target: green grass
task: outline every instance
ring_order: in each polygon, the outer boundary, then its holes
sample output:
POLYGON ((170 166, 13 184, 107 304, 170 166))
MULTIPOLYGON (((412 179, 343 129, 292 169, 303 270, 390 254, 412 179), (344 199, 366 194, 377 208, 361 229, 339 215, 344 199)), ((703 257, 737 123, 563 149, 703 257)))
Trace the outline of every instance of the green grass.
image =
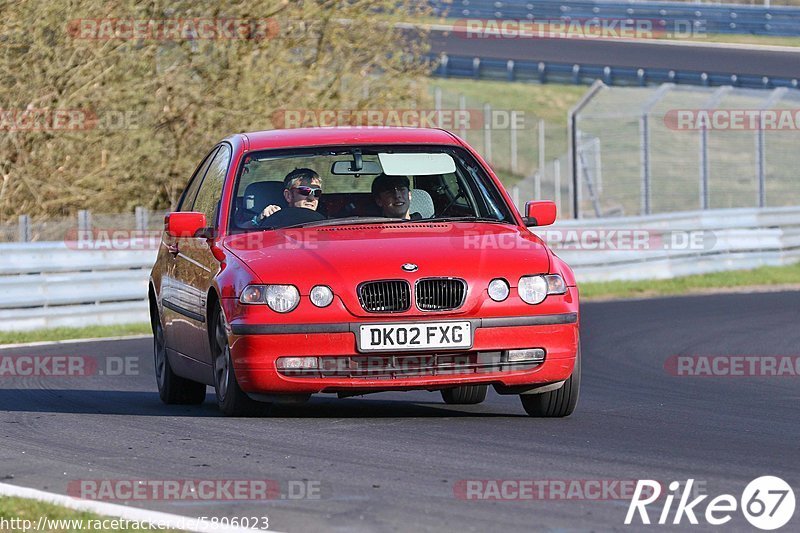
MULTIPOLYGON (((84 528, 71 527, 67 524, 52 524, 44 530, 48 532, 81 533, 88 531, 102 531, 106 532, 125 531, 147 531, 139 527, 130 527, 130 524, 118 523, 120 525, 128 525, 129 527, 116 529, 108 527, 87 527, 91 525, 105 525, 101 522, 97 524, 88 521, 105 521, 107 526, 116 525, 111 521, 122 519, 98 515, 91 513, 78 511, 47 503, 21 498, 0 497, 0 518, 8 522, 5 526, 13 526, 12 519, 30 520, 32 524, 31 528, 23 531, 32 531, 37 527, 39 518, 43 516, 52 520, 84 520, 84 528)), ((0 532, 21 533, 23 528, 0 527, 0 532)), ((150 531, 170 531, 153 529, 150 531)))
POLYGON ((594 300, 658 297, 710 292, 739 288, 746 292, 747 288, 759 287, 800 286, 800 262, 793 265, 777 267, 762 267, 751 270, 741 270, 689 276, 663 280, 623 281, 584 283, 578 283, 582 300, 594 300))
POLYGON ((126 335, 147 334, 151 333, 150 325, 146 323, 138 323, 135 324, 92 326, 84 328, 53 328, 19 332, 12 331, 6 332, 0 332, 0 345, 21 343, 88 338, 122 336, 126 335))

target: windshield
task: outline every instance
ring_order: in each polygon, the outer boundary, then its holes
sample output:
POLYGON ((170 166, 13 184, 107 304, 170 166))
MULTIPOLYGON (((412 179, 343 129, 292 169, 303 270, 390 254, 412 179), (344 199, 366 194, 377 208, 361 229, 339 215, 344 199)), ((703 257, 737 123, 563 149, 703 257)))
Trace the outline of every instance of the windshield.
POLYGON ((448 147, 351 147, 346 148, 256 152, 246 155, 238 174, 230 225, 232 232, 267 230, 290 227, 318 225, 460 220, 515 223, 513 216, 493 182, 466 150, 448 147))

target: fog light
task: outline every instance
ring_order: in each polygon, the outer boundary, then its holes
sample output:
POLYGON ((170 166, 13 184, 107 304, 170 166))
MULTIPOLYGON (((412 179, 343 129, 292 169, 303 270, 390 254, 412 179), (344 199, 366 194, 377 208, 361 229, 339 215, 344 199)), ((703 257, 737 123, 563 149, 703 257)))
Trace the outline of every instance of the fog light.
POLYGON ((542 362, 545 358, 545 350, 540 348, 534 348, 530 349, 510 350, 508 352, 508 362, 542 362))
POLYGON ((498 278, 491 281, 488 286, 488 293, 491 299, 498 302, 503 301, 508 297, 510 291, 508 283, 504 279, 498 278))
POLYGON ((310 370, 318 368, 318 357, 283 357, 276 360, 276 368, 284 370, 310 370))
POLYGON ((321 308, 329 305, 333 300, 333 292, 329 287, 322 285, 318 285, 313 287, 310 293, 310 299, 314 305, 321 308))

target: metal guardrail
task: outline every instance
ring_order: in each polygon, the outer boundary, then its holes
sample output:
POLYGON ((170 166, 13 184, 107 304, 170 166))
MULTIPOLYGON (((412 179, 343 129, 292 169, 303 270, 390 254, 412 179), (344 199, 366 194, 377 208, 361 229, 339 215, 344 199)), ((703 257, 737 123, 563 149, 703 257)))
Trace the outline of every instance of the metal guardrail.
POLYGON ((560 221, 552 227, 535 232, 543 238, 552 242, 549 232, 554 232, 560 243, 552 249, 574 269, 579 282, 623 280, 664 279, 682 276, 731 270, 750 269, 762 266, 782 266, 800 261, 800 207, 728 209, 674 213, 646 216, 570 220, 560 221), (637 249, 634 244, 628 249, 604 249, 598 243, 612 230, 638 231, 643 242, 648 244, 649 249, 637 249), (686 243, 695 236, 701 245, 694 247, 686 243), (580 239, 589 240, 589 244, 581 244, 580 239), (678 243, 670 243, 676 236, 678 243))
POLYGON ((430 61, 439 61, 432 75, 445 78, 464 78, 549 83, 591 84, 600 79, 608 86, 644 86, 665 83, 706 86, 729 86, 745 88, 768 89, 781 87, 794 88, 800 87, 800 80, 798 76, 767 76, 739 75, 730 73, 644 68, 620 67, 608 65, 564 63, 553 62, 514 60, 448 55, 429 55, 430 61))
MULTIPOLYGON (((551 244, 555 252, 573 267, 579 282, 661 278, 770 265, 783 265, 800 261, 800 207, 758 209, 735 209, 599 219, 566 220, 535 232, 551 244), (700 248, 676 247, 648 249, 599 249, 596 244, 603 241, 602 234, 613 230, 640 231, 652 242, 665 242, 664 235, 700 233, 708 245, 700 248)), ((156 250, 139 250, 101 251, 76 249, 63 242, 0 244, 0 254, 5 258, 0 268, 0 330, 11 331, 63 326, 78 327, 89 325, 144 322, 148 320, 146 295, 149 271, 156 257, 156 250)))
POLYGON ((464 18, 562 21, 579 20, 643 20, 652 22, 654 30, 674 28, 684 25, 710 33, 751 34, 777 36, 800 36, 800 8, 793 7, 757 6, 730 4, 705 4, 673 2, 599 1, 522 0, 429 0, 435 15, 453 18, 464 18))

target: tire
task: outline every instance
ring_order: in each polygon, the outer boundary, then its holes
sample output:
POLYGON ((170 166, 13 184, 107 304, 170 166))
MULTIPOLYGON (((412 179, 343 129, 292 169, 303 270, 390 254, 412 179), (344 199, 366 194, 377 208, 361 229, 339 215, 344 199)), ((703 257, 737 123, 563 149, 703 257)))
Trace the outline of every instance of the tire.
POLYGON ((485 400, 488 386, 484 385, 470 385, 441 390, 441 394, 443 399, 446 404, 457 405, 462 405, 479 404, 485 400))
POLYGON ((532 417, 566 417, 573 413, 578 401, 581 378, 581 355, 579 348, 576 358, 574 369, 572 374, 559 389, 538 394, 520 395, 521 402, 528 415, 532 417))
POLYGON ((163 327, 160 319, 157 315, 154 319, 154 362, 155 374, 160 398, 163 403, 168 404, 198 405, 204 402, 206 394, 206 384, 198 383, 179 376, 172 371, 167 355, 163 327))
POLYGON ((227 328, 224 313, 219 308, 214 317, 214 334, 211 340, 211 349, 213 362, 214 382, 217 404, 222 413, 228 416, 256 416, 265 414, 269 411, 270 404, 256 401, 252 399, 239 387, 232 363, 227 333, 227 328))

